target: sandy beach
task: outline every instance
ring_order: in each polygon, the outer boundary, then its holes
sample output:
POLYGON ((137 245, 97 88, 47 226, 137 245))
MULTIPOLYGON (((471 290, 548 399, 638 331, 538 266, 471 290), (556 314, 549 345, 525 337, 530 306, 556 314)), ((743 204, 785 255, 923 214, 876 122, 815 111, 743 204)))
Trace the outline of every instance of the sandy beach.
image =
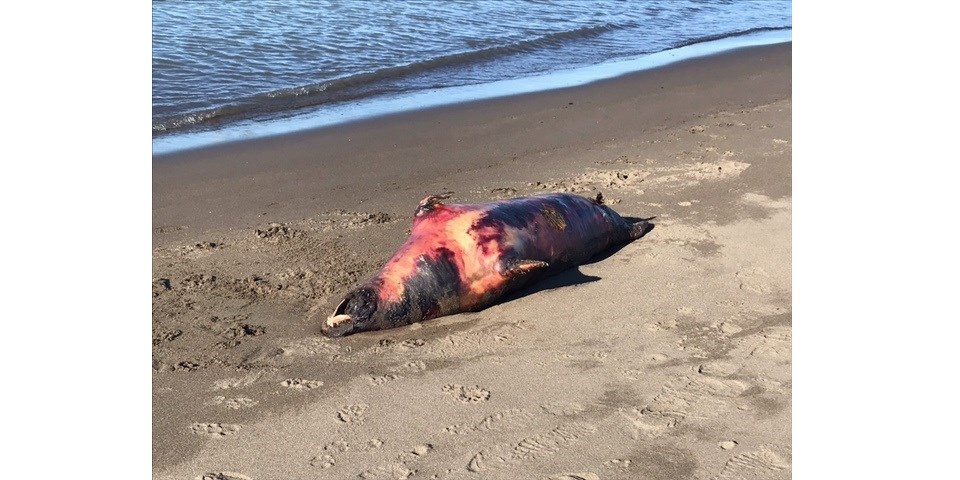
POLYGON ((744 49, 578 87, 405 113, 334 127, 156 157, 153 163, 153 476, 158 479, 405 479, 685 479, 790 478, 792 461, 791 286, 791 44, 744 49), (406 238, 417 202, 426 195, 452 190, 451 203, 475 203, 546 192, 602 193, 613 210, 632 217, 655 217, 656 228, 647 236, 533 286, 486 310, 441 318, 403 328, 330 339, 320 336, 320 324, 348 290, 373 275, 406 238))

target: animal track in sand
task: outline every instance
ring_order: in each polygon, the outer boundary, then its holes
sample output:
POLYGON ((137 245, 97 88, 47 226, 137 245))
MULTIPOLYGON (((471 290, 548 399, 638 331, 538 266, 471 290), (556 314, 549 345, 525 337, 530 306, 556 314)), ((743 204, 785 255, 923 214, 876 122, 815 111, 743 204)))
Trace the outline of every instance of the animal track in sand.
POLYGON ((465 386, 454 384, 447 384, 442 389, 443 392, 453 396, 453 398, 462 403, 469 404, 475 404, 489 400, 491 392, 477 385, 465 386))
POLYGON ((292 240, 303 236, 304 232, 290 227, 287 225, 279 223, 271 223, 263 229, 256 229, 255 232, 256 237, 270 241, 274 243, 279 243, 292 240))
POLYGON ((341 408, 337 413, 337 417, 341 422, 348 423, 362 423, 364 419, 364 414, 368 407, 366 404, 356 404, 352 405, 347 405, 341 408))
POLYGON ((379 386, 391 381, 401 378, 398 374, 386 374, 385 375, 373 376, 366 377, 369 384, 375 386, 379 386))
POLYGON ((236 410, 246 408, 251 408, 257 405, 259 402, 246 397, 240 397, 228 399, 223 396, 216 396, 211 401, 206 403, 210 405, 221 405, 227 408, 236 410))
POLYGON ((218 380, 213 384, 213 390, 223 390, 242 387, 250 385, 258 381, 263 375, 262 373, 252 373, 245 376, 237 378, 229 378, 218 380))
POLYGON ((346 441, 341 439, 329 443, 323 446, 322 449, 323 451, 332 452, 337 452, 342 453, 348 451, 350 448, 350 444, 346 441))
POLYGON ((404 371, 409 371, 414 372, 426 370, 426 366, 425 362, 417 360, 418 361, 414 361, 408 362, 404 364, 397 368, 397 370, 404 371))
POLYGON ((233 472, 228 472, 224 472, 208 473, 203 474, 199 476, 195 477, 195 480, 252 480, 251 477, 239 473, 233 472))
POLYGON ((511 409, 490 415, 471 425, 461 424, 452 425, 445 428, 445 432, 456 435, 460 435, 475 432, 479 432, 496 431, 527 426, 533 420, 534 415, 522 409, 511 409))
POLYGON ((205 435, 213 437, 223 437, 236 435, 243 426, 236 424, 204 423, 194 423, 189 427, 192 433, 199 435, 205 435))
POLYGON ((342 229, 360 229, 375 225, 391 223, 397 220, 385 212, 357 212, 341 210, 335 210, 333 211, 325 212, 314 218, 307 220, 313 230, 328 231, 342 229))
POLYGON ((469 471, 474 472, 511 467, 515 468, 518 464, 552 455, 586 437, 595 433, 598 429, 590 424, 577 422, 561 425, 546 433, 523 439, 514 444, 502 444, 481 451, 474 455, 467 467, 469 471))
POLYGON ((384 444, 383 440, 379 438, 373 438, 375 439, 370 439, 358 447, 358 451, 367 451, 381 448, 384 444))
POLYGON ((216 251, 221 249, 225 246, 223 242, 213 241, 201 241, 188 245, 183 245, 175 248, 173 252, 177 255, 192 258, 199 258, 210 255, 216 251))
POLYGON ((410 350, 422 347, 426 344, 425 340, 421 339, 410 339, 402 341, 397 348, 400 350, 410 350))
POLYGON ((310 380, 299 378, 290 378, 280 382, 280 385, 291 389, 303 391, 315 389, 323 385, 324 383, 318 380, 310 380))
POLYGON ((788 478, 790 473, 785 471, 790 468, 790 464, 773 451, 765 447, 761 447, 757 450, 734 456, 728 460, 719 474, 713 479, 718 480, 751 479, 788 478))
POLYGON ((336 464, 334 457, 328 454, 323 454, 313 457, 309 462, 309 464, 314 467, 325 469, 332 467, 336 464))
POLYGON ((606 468, 623 471, 625 471, 629 469, 632 463, 632 461, 628 459, 614 459, 606 462, 602 465, 606 468))
MULTIPOLYGON (((314 467, 325 469, 330 468, 336 465, 336 458, 332 455, 348 452, 351 448, 351 444, 344 440, 340 439, 324 445, 321 449, 319 453, 309 460, 309 464, 314 467)), ((381 448, 385 442, 378 438, 374 438, 367 441, 354 448, 356 451, 365 452, 381 448)))

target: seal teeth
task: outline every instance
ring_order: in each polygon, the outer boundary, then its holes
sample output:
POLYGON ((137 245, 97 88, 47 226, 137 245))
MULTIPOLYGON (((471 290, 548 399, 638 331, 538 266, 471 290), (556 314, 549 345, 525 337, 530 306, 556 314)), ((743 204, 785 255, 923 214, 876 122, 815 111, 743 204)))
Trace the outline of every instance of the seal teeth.
POLYGON ((342 324, 349 321, 353 318, 350 315, 342 314, 340 315, 334 315, 327 318, 326 322, 327 326, 332 328, 342 324))

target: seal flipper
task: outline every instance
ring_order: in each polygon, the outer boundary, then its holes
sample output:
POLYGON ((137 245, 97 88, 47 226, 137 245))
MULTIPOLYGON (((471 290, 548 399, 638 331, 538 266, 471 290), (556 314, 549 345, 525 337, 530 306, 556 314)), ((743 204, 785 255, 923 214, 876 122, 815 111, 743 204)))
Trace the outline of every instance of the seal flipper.
POLYGON ((440 194, 428 196, 421 200, 415 212, 415 216, 418 217, 430 212, 442 204, 441 200, 451 197, 454 192, 446 192, 440 194))
POLYGON ((642 237, 653 229, 655 225, 647 221, 639 221, 631 225, 629 235, 631 240, 635 240, 642 237))
POLYGON ((511 260, 505 260, 501 262, 501 273, 506 277, 517 277, 531 272, 537 270, 549 267, 549 263, 543 261, 519 259, 515 259, 511 260))

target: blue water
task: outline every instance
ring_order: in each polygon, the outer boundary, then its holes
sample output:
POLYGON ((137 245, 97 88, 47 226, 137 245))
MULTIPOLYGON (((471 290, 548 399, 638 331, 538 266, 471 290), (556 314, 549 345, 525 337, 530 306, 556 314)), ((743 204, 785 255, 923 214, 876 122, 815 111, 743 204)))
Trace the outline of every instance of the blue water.
POLYGON ((205 1, 153 1, 153 128, 155 153, 361 118, 365 116, 458 101, 565 86, 653 65, 684 54, 689 56, 733 45, 789 41, 792 22, 790 0, 669 0, 544 2, 531 0, 465 1, 396 1, 211 0, 205 1))

